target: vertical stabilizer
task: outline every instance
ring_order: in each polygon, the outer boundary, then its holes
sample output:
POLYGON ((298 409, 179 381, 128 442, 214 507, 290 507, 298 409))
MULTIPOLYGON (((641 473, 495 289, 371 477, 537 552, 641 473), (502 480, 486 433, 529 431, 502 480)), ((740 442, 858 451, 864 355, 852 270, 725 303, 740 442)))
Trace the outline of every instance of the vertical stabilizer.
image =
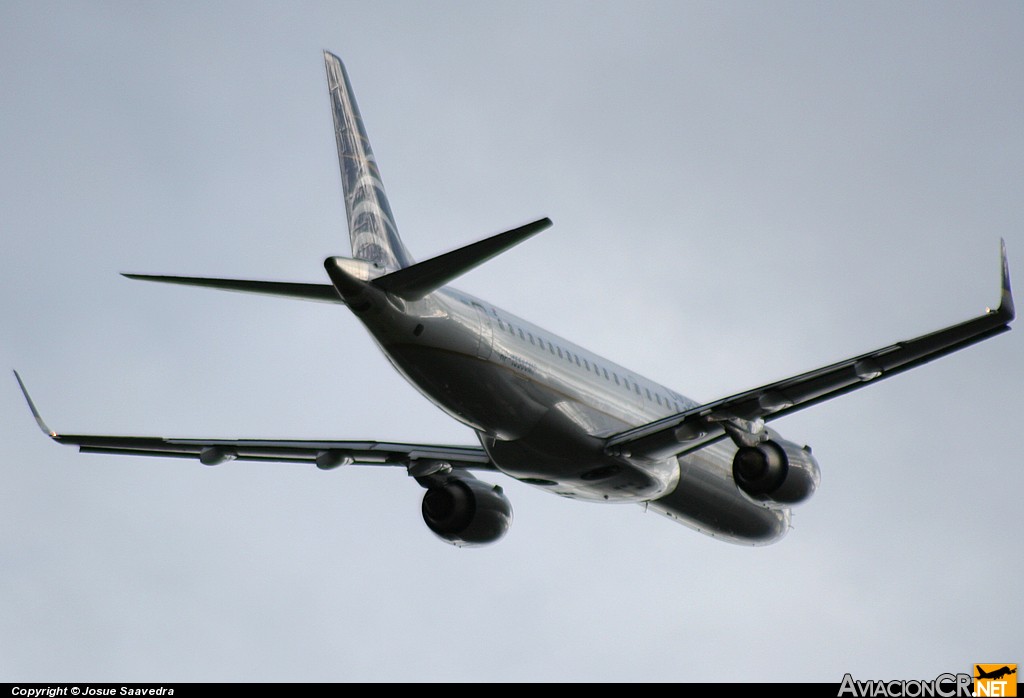
POLYGON ((400 239, 380 175, 345 68, 338 57, 326 51, 324 53, 349 231, 353 257, 377 263, 389 272, 412 265, 413 261, 400 239))

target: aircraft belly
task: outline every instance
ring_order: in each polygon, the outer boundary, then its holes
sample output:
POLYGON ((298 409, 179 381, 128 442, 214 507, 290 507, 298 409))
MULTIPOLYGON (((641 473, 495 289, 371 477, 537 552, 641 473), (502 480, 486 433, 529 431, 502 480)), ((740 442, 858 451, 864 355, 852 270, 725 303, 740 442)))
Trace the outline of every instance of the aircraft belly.
MULTIPOLYGON (((671 490, 677 482, 679 469, 675 459, 663 461, 638 461, 606 455, 603 448, 603 438, 589 434, 580 428, 580 412, 587 409, 582 405, 565 401, 554 405, 529 433, 518 439, 502 440, 481 435, 481 442, 491 459, 501 471, 522 481, 566 497, 599 501, 635 502, 651 499, 671 490)), ((600 413, 588 415, 591 422, 600 423, 600 413)))
POLYGON ((411 383, 440 408, 477 431, 483 445, 498 469, 511 476, 567 497, 600 501, 644 501, 670 491, 679 475, 676 460, 640 462, 604 454, 602 434, 620 430, 625 425, 617 419, 569 399, 565 395, 504 365, 461 351, 418 344, 391 344, 383 347, 394 365, 411 383))

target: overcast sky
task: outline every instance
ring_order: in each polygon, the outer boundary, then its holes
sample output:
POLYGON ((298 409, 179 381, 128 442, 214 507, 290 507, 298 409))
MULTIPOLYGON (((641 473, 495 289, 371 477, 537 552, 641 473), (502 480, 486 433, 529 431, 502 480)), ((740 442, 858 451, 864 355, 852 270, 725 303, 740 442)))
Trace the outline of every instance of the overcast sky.
MULTIPOLYGON (((0 3, 0 367, 18 367, 49 424, 60 431, 176 436, 366 439, 472 444, 474 437, 402 381, 343 307, 130 282, 119 271, 325 281, 322 258, 349 252, 321 49, 340 54, 348 68, 403 238, 420 260, 547 214, 556 226, 459 280, 458 286, 698 400, 710 400, 970 318, 998 300, 998 240, 1005 237, 1018 286, 1024 288, 1024 9, 1020 2, 690 3, 593 2, 45 3, 0 3)), ((188 461, 85 455, 49 442, 36 428, 11 375, 0 393, 0 681, 317 681, 394 680, 757 681, 930 678, 983 662, 1024 662, 1020 495, 1024 490, 1022 329, 926 366, 774 423, 788 439, 811 444, 824 472, 818 494, 794 513, 794 530, 777 545, 752 549, 718 542, 635 507, 571 502, 502 478, 517 515, 508 537, 487 549, 457 550, 435 539, 419 518, 421 490, 399 470, 235 464, 210 469, 188 461)))

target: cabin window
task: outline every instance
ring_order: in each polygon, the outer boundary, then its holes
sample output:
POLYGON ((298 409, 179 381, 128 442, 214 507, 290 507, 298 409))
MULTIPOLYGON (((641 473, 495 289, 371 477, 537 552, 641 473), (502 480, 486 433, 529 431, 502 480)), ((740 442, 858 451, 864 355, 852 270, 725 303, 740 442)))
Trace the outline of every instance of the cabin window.
POLYGON ((557 347, 556 349, 558 357, 560 358, 564 358, 563 357, 562 351, 560 347, 557 347))
POLYGON ((634 388, 636 393, 642 397, 642 396, 639 384, 635 383, 634 384, 634 388))
POLYGON ((583 359, 583 363, 585 368, 589 371, 590 370, 590 366, 587 360, 585 359, 583 359))
POLYGON ((660 406, 662 403, 660 395, 661 394, 655 393, 655 397, 656 401, 660 406))
POLYGON ((602 368, 601 370, 606 380, 609 379, 609 375, 606 368, 602 368))
POLYGON ((648 388, 645 387, 644 392, 645 390, 647 400, 651 400, 653 399, 651 394, 648 388))
POLYGON ((617 373, 613 372, 614 381, 616 385, 620 385, 619 376, 618 378, 617 373))
POLYGON ((574 354, 573 356, 574 360, 577 365, 577 366, 581 366, 581 364, 580 360, 578 356, 574 354))

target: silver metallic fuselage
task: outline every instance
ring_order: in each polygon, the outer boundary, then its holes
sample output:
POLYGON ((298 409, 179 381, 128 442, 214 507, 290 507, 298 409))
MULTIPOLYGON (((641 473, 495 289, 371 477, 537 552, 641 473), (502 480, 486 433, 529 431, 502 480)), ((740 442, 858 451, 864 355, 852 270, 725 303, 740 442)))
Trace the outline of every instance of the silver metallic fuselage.
POLYGON ((697 403, 490 304, 446 286, 460 276, 552 225, 547 216, 416 263, 402 242, 344 65, 338 57, 326 51, 324 56, 352 257, 330 257, 323 262, 331 284, 126 273, 135 279, 342 304, 356 314, 397 370, 433 403, 475 431, 481 446, 397 443, 368 440, 180 438, 58 433, 44 423, 19 375, 17 381, 40 430, 55 441, 94 453, 195 458, 206 466, 233 461, 310 463, 323 470, 353 464, 402 466, 424 489, 423 520, 438 537, 455 545, 480 545, 496 541, 508 530, 513 509, 499 486, 476 479, 474 470, 497 471, 560 496, 594 501, 639 503, 706 534, 734 542, 755 545, 773 542, 788 532, 791 506, 807 500, 818 487, 821 471, 809 448, 784 440, 767 425, 770 421, 875 383, 1008 331, 1015 315, 1005 243, 1000 244, 1000 298, 998 306, 965 321, 702 404, 697 403))
POLYGON ((349 304, 398 371, 426 397, 457 420, 472 428, 498 469, 516 479, 566 497, 596 501, 640 503, 709 535, 747 544, 763 544, 779 539, 789 528, 789 509, 764 507, 748 499, 734 484, 731 468, 735 447, 729 442, 714 444, 686 457, 652 460, 605 453, 604 438, 695 406, 693 401, 473 296, 446 287, 412 303, 368 286, 361 303, 349 304))

